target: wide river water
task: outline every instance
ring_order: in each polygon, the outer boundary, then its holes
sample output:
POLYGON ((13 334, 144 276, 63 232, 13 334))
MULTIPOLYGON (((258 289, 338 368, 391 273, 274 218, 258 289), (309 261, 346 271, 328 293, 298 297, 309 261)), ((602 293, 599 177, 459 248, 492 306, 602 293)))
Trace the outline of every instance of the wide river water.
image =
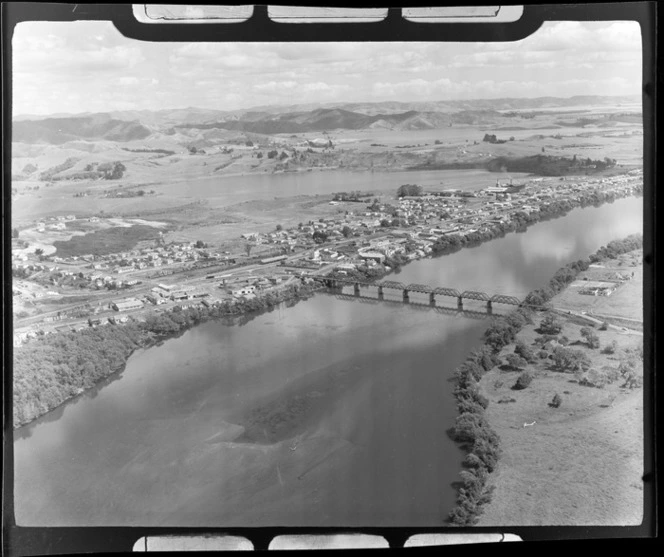
MULTIPOLYGON (((369 288, 360 299, 322 294, 290 306, 284 305, 233 325, 209 321, 157 346, 134 353, 123 372, 14 433, 16 521, 21 526, 107 525, 215 526, 439 526, 454 504, 454 488, 463 454, 447 434, 456 419, 452 372, 479 343, 489 321, 454 312, 455 299, 439 299, 450 311, 364 299, 376 293, 369 288)), ((559 266, 588 255, 609 241, 643 230, 643 198, 629 198, 597 208, 576 209, 568 215, 451 255, 413 262, 391 278, 406 283, 418 283, 521 296, 545 284, 559 266)), ((480 303, 466 302, 466 309, 482 311, 480 303)), ((412 302, 427 300, 411 294, 412 302)))

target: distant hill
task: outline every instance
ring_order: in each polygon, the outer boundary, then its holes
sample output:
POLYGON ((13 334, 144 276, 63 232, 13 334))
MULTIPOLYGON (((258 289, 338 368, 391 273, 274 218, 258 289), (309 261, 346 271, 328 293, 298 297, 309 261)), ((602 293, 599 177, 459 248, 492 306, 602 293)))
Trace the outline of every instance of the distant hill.
POLYGON ((454 120, 449 115, 433 112, 420 112, 412 110, 399 113, 378 114, 370 115, 338 108, 321 108, 306 112, 293 112, 275 115, 264 113, 252 112, 249 118, 243 116, 234 119, 203 124, 182 124, 175 127, 181 129, 223 129, 265 134, 320 132, 328 130, 343 129, 354 130, 374 128, 386 128, 402 130, 434 129, 448 124, 454 120))
POLYGON ((12 138, 13 142, 36 143, 45 143, 60 145, 72 141, 84 139, 89 140, 103 140, 123 142, 143 139, 151 135, 152 131, 138 121, 128 121, 113 119, 104 114, 80 117, 51 118, 40 120, 27 120, 14 122, 12 129, 12 138))
POLYGON ((32 115, 15 116, 13 127, 13 142, 57 144, 80 140, 104 140, 122 142, 167 136, 175 139, 183 134, 182 141, 193 132, 208 130, 225 130, 229 132, 270 135, 284 133, 290 134, 343 129, 353 130, 370 129, 417 130, 442 128, 453 124, 506 126, 506 122, 498 119, 530 111, 556 109, 573 111, 574 107, 632 105, 641 101, 639 97, 578 96, 567 98, 548 97, 509 99, 485 99, 415 102, 390 101, 373 103, 364 102, 317 105, 269 106, 231 111, 190 107, 181 109, 111 111, 107 113, 68 115, 44 118, 32 115))

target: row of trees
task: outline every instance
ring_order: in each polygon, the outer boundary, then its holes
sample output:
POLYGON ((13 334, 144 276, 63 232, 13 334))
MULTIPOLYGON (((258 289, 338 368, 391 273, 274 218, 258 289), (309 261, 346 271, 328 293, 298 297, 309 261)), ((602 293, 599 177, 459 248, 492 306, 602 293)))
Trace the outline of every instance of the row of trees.
POLYGON ((455 372, 456 386, 454 393, 459 414, 455 422, 454 437, 468 452, 464 460, 460 486, 458 490, 456 505, 447 519, 454 525, 463 526, 475 524, 482 511, 482 507, 491 500, 493 488, 487 486, 488 475, 494 471, 501 454, 500 439, 485 418, 485 411, 490 401, 479 392, 479 382, 485 373, 500 363, 498 354, 504 346, 514 341, 516 334, 526 323, 531 322, 531 309, 519 308, 506 316, 495 319, 485 333, 483 346, 472 354, 455 372))
POLYGON ((371 197, 372 193, 370 192, 353 191, 349 192, 337 192, 333 194, 332 201, 338 201, 359 202, 364 201, 366 197, 371 197))
MULTIPOLYGON (((624 239, 612 241, 587 258, 569 264, 558 270, 549 282, 548 286, 543 288, 537 289, 528 294, 525 299, 525 303, 533 305, 540 305, 544 304, 574 281, 579 273, 588 269, 590 264, 602 260, 609 258, 613 259, 622 254, 641 248, 643 244, 643 238, 642 234, 633 234, 624 239)), ((552 332, 544 334, 558 334, 552 332)))
MULTIPOLYGON (((502 156, 490 159, 485 165, 488 170, 494 172, 524 172, 544 176, 561 176, 578 172, 580 168, 585 168, 597 171, 601 171, 615 166, 616 161, 607 157, 603 160, 595 160, 587 159, 583 160, 572 159, 565 157, 561 157, 538 154, 536 155, 515 158, 511 158, 502 156)), ((540 152, 545 153, 546 149, 542 147, 540 152)))

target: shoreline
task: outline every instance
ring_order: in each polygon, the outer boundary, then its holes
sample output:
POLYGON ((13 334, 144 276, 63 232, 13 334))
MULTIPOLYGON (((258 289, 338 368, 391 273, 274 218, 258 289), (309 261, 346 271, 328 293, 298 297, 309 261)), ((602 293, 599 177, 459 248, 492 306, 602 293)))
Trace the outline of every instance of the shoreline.
MULTIPOLYGON (((176 338, 194 326, 212 320, 232 320, 235 325, 237 321, 250 320, 281 303, 294 304, 306 299, 315 293, 316 289, 305 285, 290 285, 275 292, 269 292, 262 296, 249 301, 233 301, 209 308, 189 308, 167 314, 154 314, 151 322, 139 322, 131 321, 126 324, 87 329, 81 332, 60 333, 42 338, 54 340, 50 337, 67 336, 69 339, 97 334, 97 339, 108 342, 117 338, 110 338, 117 331, 126 332, 131 339, 123 339, 125 348, 121 362, 117 365, 110 365, 101 373, 96 373, 91 381, 86 381, 89 377, 79 377, 79 383, 60 385, 66 390, 47 400, 40 410, 24 415, 22 406, 34 407, 35 401, 42 402, 41 393, 35 388, 26 401, 17 401, 17 380, 14 372, 14 404, 13 429, 15 430, 28 425, 58 408, 84 394, 112 376, 120 373, 124 370, 129 359, 136 350, 152 348, 172 338, 176 338), (177 322, 169 318, 178 315, 182 317, 177 322), (104 339, 106 334, 109 338, 104 339)), ((34 346, 32 341, 14 350, 14 366, 17 362, 16 353, 34 346)))
MULTIPOLYGON (((588 195, 582 197, 580 201, 573 203, 568 200, 554 201, 543 206, 539 213, 527 215, 516 222, 514 220, 507 224, 498 224, 493 226, 486 232, 467 232, 454 236, 440 238, 432 247, 432 253, 421 257, 417 257, 413 259, 415 261, 430 257, 438 257, 454 253, 462 249, 476 247, 486 242, 503 237, 512 232, 525 232, 531 226, 543 221, 554 220, 565 216, 574 209, 582 209, 592 206, 598 208, 607 203, 612 203, 620 199, 626 199, 632 197, 641 197, 643 193, 643 186, 634 192, 624 195, 617 195, 612 192, 601 192, 598 199, 588 195)), ((401 258, 397 253, 396 257, 386 258, 385 263, 388 267, 387 271, 371 267, 358 268, 354 271, 344 271, 343 276, 369 281, 378 280, 400 269, 403 265, 407 265, 412 260, 401 258)), ((336 276, 334 271, 325 275, 332 278, 336 276)))
MULTIPOLYGON (((575 205, 570 202, 553 202, 545 206, 547 209, 529 217, 527 222, 516 224, 512 221, 509 225, 495 225, 489 235, 483 235, 473 232, 449 239, 447 238, 434 245, 433 253, 429 257, 436 257, 453 253, 467 247, 474 247, 488 241, 505 236, 509 232, 524 230, 540 221, 564 217, 573 209, 597 204, 598 200, 592 196, 587 196, 575 205)), ((56 390, 69 390, 65 395, 60 393, 53 395, 46 401, 42 401, 39 393, 34 393, 27 403, 31 408, 38 404, 38 410, 27 411, 27 416, 17 418, 17 404, 16 394, 17 380, 14 372, 14 428, 20 427, 55 409, 65 402, 75 397, 91 388, 104 378, 123 369, 131 353, 140 346, 136 345, 129 352, 125 351, 123 361, 107 370, 95 375, 91 382, 89 377, 80 377, 72 392, 71 385, 55 385, 56 390)), ((380 270, 373 267, 351 272, 353 277, 365 280, 377 280, 397 271, 410 261, 396 257, 385 261, 393 265, 380 270)), ((223 305, 226 310, 225 316, 238 316, 250 314, 252 311, 269 308, 273 305, 268 296, 266 303, 263 296, 249 303, 243 303, 239 309, 237 303, 223 305), (255 304, 268 304, 255 307, 255 304)), ((641 195, 642 189, 634 194, 617 196, 611 192, 600 194, 599 206, 607 202, 612 202, 617 199, 641 195)), ((33 343, 29 343, 15 350, 14 366, 16 364, 16 352, 33 343)), ((295 293, 282 301, 288 301, 294 298, 300 299, 295 293)), ((313 291, 311 285, 302 285, 309 292, 313 291)), ((161 333, 171 334, 176 331, 170 330, 161 333)), ((190 313, 191 309, 183 310, 184 314, 190 313)), ((126 327, 126 325, 117 325, 114 327, 126 327)), ((160 341, 154 340, 153 345, 160 341)), ((334 272, 327 275, 334 276, 334 272)), ((199 313, 202 309, 196 308, 199 313)))
MULTIPOLYGON (((541 476, 546 474, 542 462, 553 455, 569 454, 569 450, 579 446, 579 435, 572 437, 566 452, 560 446, 533 457, 538 438, 531 436, 533 431, 542 431, 537 425, 556 415, 562 399, 556 404, 557 391, 539 391, 528 383, 541 376, 567 382, 562 369, 554 369, 548 361, 558 355, 556 350, 541 344, 539 352, 524 341, 533 341, 535 311, 520 307, 507 316, 497 318, 485 333, 485 343, 456 370, 457 386, 455 391, 459 412, 453 436, 467 452, 462 471, 457 503, 447 520, 454 525, 552 525, 550 521, 533 519, 537 510, 546 507, 540 504, 568 469, 569 459, 557 459, 561 467, 552 475, 546 493, 541 487, 541 476), (525 393, 533 398, 537 393, 536 408, 520 412, 519 402, 525 393), (523 487, 521 476, 528 473, 530 480, 530 491, 523 487), (525 470, 518 467, 521 462, 530 462, 530 467, 525 470), (490 510, 489 518, 482 518, 486 508, 490 510), (540 491, 539 495, 530 499, 532 491, 540 491), (513 520, 505 515, 510 512, 517 516, 513 520), (518 471, 511 474, 510 465, 518 471), (534 503, 527 507, 525 500, 534 503)), ((532 291, 525 300, 541 306, 564 292, 579 274, 604 257, 608 247, 615 254, 622 255, 642 248, 642 236, 633 235, 624 239, 611 242, 586 259, 568 264, 555 273, 548 287, 532 291)), ((629 349, 624 352, 635 361, 632 370, 602 368, 601 373, 591 368, 576 372, 581 396, 593 388, 603 389, 605 385, 623 379, 630 390, 636 387, 643 374, 642 365, 643 352, 641 347, 641 370, 639 376, 637 356, 633 356, 629 349), (594 379, 598 374, 607 374, 605 379, 594 379)), ((611 408, 616 397, 595 393, 599 406, 611 408)), ((573 517, 571 522, 554 522, 555 525, 584 523, 578 513, 569 511, 566 516, 573 517)), ((565 315, 565 323, 586 324, 585 316, 565 315)), ((610 327, 600 326, 598 334, 614 338, 625 333, 610 331, 610 327)), ((573 410, 596 429, 601 426, 591 422, 595 415, 573 410)), ((581 459, 580 469, 572 469, 569 473, 583 476, 586 460, 581 459)), ((557 386, 566 398, 572 395, 572 386, 557 386)), ((560 313, 545 309, 535 321, 541 322, 540 317, 560 313)), ((592 446, 592 436, 581 442, 582 447, 592 446)), ((562 439, 566 426, 563 422, 558 435, 562 439)), ((565 347, 569 343, 564 334, 560 339, 565 347)), ((604 354, 613 354, 617 349, 614 343, 611 353, 605 348, 604 354)), ((632 397, 637 403, 639 398, 636 391, 632 397)), ((637 343, 644 338, 636 333, 637 343)))

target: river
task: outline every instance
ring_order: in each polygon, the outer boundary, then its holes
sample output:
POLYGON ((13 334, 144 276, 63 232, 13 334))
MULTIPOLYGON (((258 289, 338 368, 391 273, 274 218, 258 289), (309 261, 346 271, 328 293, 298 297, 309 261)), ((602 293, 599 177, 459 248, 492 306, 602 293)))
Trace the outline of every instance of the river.
MULTIPOLYGON (((135 352, 122 373, 14 433, 16 521, 21 526, 153 525, 166 526, 439 526, 454 504, 454 488, 463 454, 447 434, 456 417, 452 372, 479 343, 489 321, 416 306, 321 294, 287 308, 286 304, 235 325, 209 321, 155 347, 135 352)), ((420 283, 523 297, 528 291, 544 285, 559 266, 588 255, 611 240, 642 231, 643 198, 628 198, 597 208, 576 209, 564 218, 538 223, 523 233, 516 233, 448 256, 412 262, 391 278, 406 283, 420 283)), ((480 303, 466 302, 467 309, 482 311, 480 303)), ((441 298, 439 304, 454 307, 456 300, 441 298)), ((411 294, 412 302, 427 300, 411 294)), ((363 293, 375 297, 375 288, 363 293)))

